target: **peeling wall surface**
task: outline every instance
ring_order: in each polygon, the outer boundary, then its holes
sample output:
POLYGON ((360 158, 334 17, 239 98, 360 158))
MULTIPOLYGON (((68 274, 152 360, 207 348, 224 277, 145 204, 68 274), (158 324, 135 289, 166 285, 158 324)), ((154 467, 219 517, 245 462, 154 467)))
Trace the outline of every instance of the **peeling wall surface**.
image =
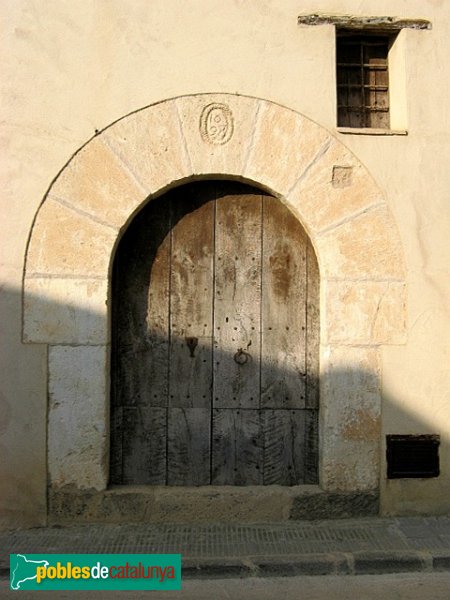
POLYGON ((74 455, 64 442, 68 431, 84 437, 83 422, 97 423, 92 439, 107 440, 108 428, 105 406, 88 402, 90 397, 107 395, 107 380, 96 377, 104 367, 108 332, 104 322, 108 262, 118 234, 146 195, 162 189, 177 170, 179 180, 195 173, 235 173, 278 193, 298 216, 315 244, 322 276, 321 303, 322 318, 321 391, 326 401, 321 419, 341 426, 322 429, 322 451, 325 455, 334 436, 341 436, 354 463, 324 466, 321 481, 326 489, 337 490, 343 480, 347 490, 374 490, 373 464, 377 466, 382 514, 441 514, 450 513, 450 241, 450 169, 450 79, 448 70, 450 7, 444 0, 343 0, 279 1, 147 0, 3 0, 0 40, 4 61, 1 81, 2 201, 1 288, 0 523, 3 528, 46 524, 48 474, 80 470, 78 481, 105 480, 106 456, 74 455), (338 131, 336 121, 335 30, 333 24, 298 25, 299 13, 430 20, 430 29, 405 28, 401 32, 404 102, 402 117, 408 135, 354 135, 338 131), (386 480, 385 441, 386 434, 429 434, 441 435, 439 478, 386 480), (201 94, 212 94, 209 102, 224 102, 225 94, 239 128, 225 144, 210 145, 206 157, 189 128, 189 115, 205 106, 201 94), (314 193, 296 191, 296 146, 290 147, 289 140, 301 140, 303 153, 329 137, 339 157, 346 148, 351 159, 328 161, 329 181, 308 173, 323 198, 339 198, 341 204, 326 201, 317 205, 314 193), (115 167, 111 147, 120 156, 124 131, 142 141, 142 119, 124 116, 157 103, 162 105, 135 115, 149 114, 151 135, 159 138, 157 170, 144 163, 145 153, 134 147, 135 171, 149 178, 144 182, 115 167), (246 163, 249 173, 242 173, 239 151, 220 153, 234 143, 259 144, 261 151, 246 163), (169 162, 157 128, 171 139, 186 140, 169 162), (22 292, 27 244, 33 230, 28 256, 32 277, 28 278, 24 325, 22 292), (257 136, 276 138, 279 128, 287 132, 275 154, 257 136), (259 110, 269 118, 257 128, 246 116, 259 110), (80 382, 73 379, 76 364, 94 375, 80 382), (113 185, 106 192, 121 202, 105 202, 105 190, 95 186, 106 179, 113 185), (78 255, 68 251, 67 236, 77 235, 78 255), (314 137, 303 137, 295 128, 306 122, 314 137), (60 175, 56 177, 77 151, 94 137, 60 175), (91 280, 78 281, 80 263, 91 280), (358 462, 373 467, 365 479, 358 462), (346 277, 333 277, 333 268, 346 270, 346 277), (59 436, 58 411, 66 411, 59 436), (381 409, 373 416, 381 385, 381 409), (407 305, 405 337, 401 309, 407 305), (370 265, 383 265, 379 278, 370 265), (345 223, 346 214, 362 214, 345 223), (68 205, 76 197, 77 213, 68 205), (37 212, 50 186, 51 193, 37 212), (370 178, 358 180, 360 171, 370 178), (359 194, 348 192, 356 184, 359 194), (140 135, 132 128, 138 121, 140 135))

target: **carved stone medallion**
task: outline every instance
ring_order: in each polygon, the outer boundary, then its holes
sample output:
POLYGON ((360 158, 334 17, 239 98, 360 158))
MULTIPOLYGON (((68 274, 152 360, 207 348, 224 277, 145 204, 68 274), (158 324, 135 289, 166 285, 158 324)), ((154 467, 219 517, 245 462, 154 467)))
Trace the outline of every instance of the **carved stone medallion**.
POLYGON ((230 109, 226 104, 218 103, 212 103, 205 106, 202 111, 200 118, 200 132, 204 141, 215 145, 221 145, 227 143, 232 137, 234 129, 234 122, 232 113, 230 109))

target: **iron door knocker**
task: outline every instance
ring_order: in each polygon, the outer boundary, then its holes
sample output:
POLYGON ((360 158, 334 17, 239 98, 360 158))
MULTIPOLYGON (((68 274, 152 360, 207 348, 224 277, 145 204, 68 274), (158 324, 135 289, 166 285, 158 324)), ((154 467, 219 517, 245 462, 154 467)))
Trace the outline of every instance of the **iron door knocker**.
POLYGON ((237 364, 242 365, 246 364, 252 356, 241 348, 240 347, 234 356, 234 360, 237 364))

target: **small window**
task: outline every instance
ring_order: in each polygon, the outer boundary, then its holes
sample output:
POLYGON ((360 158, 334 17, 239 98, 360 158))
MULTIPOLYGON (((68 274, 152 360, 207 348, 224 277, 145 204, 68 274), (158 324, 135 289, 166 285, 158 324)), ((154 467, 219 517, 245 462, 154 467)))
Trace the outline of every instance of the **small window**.
POLYGON ((389 129, 390 124, 388 55, 393 36, 367 33, 359 33, 337 30, 336 37, 337 79, 337 101, 338 127, 389 129))

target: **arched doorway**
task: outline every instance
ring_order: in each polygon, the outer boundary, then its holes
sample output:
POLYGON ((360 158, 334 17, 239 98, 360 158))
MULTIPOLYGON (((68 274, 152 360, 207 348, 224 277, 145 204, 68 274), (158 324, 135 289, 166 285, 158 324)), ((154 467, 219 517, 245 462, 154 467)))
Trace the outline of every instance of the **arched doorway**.
POLYGON ((361 498, 376 511, 382 459, 381 410, 382 347, 405 342, 406 295, 404 258, 397 227, 382 191, 362 164, 335 136, 301 114, 266 100, 231 94, 196 94, 162 101, 124 117, 101 132, 76 152, 52 183, 35 218, 28 245, 24 276, 23 342, 45 344, 48 350, 48 426, 47 449, 49 519, 56 524, 71 515, 77 521, 190 521, 194 506, 196 517, 211 522, 224 519, 226 505, 236 521, 285 519, 299 514, 295 507, 311 501, 310 491, 300 487, 259 488, 256 494, 252 486, 193 489, 156 486, 109 488, 111 308, 111 264, 122 232, 145 205, 155 203, 169 190, 198 179, 224 179, 246 181, 271 192, 302 222, 313 244, 320 266, 320 368, 319 483, 315 491, 324 495, 331 513, 335 515, 337 493, 343 498, 349 514, 360 514, 361 498), (226 136, 218 140, 211 128, 205 128, 203 116, 219 105, 226 116, 226 136), (274 503, 272 492, 281 499, 274 503))
POLYGON ((281 201, 255 188, 231 181, 201 181, 179 187, 146 205, 134 219, 119 243, 114 262, 112 289, 112 381, 110 482, 116 484, 189 485, 294 485, 317 482, 318 443, 319 281, 315 252, 300 223, 281 201))

